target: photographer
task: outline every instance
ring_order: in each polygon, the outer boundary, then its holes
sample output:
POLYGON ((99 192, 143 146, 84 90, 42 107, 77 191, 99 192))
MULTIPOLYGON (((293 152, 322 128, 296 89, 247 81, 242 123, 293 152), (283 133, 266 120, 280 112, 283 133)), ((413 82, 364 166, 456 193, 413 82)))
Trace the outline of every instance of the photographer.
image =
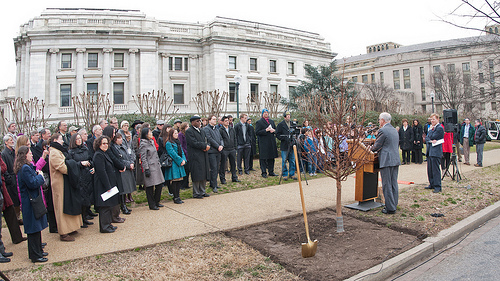
POLYGON ((280 148, 282 160, 282 175, 284 180, 288 180, 288 176, 293 179, 297 179, 295 176, 296 167, 295 166, 295 159, 293 149, 293 133, 297 130, 297 126, 296 122, 291 121, 291 113, 287 111, 283 114, 285 119, 279 123, 277 127, 276 136, 281 142, 280 148), (287 160, 289 164, 289 170, 286 164, 287 160))

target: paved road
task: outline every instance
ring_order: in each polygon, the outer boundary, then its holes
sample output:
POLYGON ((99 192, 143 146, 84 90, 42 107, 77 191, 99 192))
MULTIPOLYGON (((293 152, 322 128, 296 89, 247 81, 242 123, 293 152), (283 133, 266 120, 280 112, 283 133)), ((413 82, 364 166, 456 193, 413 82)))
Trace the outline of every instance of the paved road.
POLYGON ((440 251, 438 255, 434 255, 430 258, 425 260, 424 263, 420 262, 410 267, 409 269, 417 267, 416 269, 395 280, 400 281, 435 281, 458 280, 482 280, 487 281, 500 280, 500 216, 489 221, 481 227, 475 230, 463 238, 449 245, 445 251, 440 251))

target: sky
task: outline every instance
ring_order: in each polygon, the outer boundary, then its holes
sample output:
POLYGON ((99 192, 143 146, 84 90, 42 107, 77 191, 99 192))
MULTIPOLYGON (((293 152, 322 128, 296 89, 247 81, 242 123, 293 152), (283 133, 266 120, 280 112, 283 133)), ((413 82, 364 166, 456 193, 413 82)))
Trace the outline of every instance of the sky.
MULTIPOLYGON (((331 45, 332 52, 337 53, 337 59, 366 53, 365 46, 386 42, 393 42, 403 45, 407 45, 480 35, 479 32, 462 29, 443 22, 440 18, 445 18, 460 5, 461 0, 420 0, 416 1, 400 0, 350 0, 345 1, 331 0, 286 1, 278 0, 229 1, 225 0, 193 0, 171 1, 145 0, 136 1, 96 0, 77 1, 71 0, 24 0, 11 2, 7 5, 3 5, 3 12, 0 18, 0 60, 3 66, 0 70, 0 90, 15 85, 16 66, 13 39, 18 36, 19 26, 38 16, 47 8, 106 8, 139 10, 149 17, 164 20, 205 23, 219 16, 270 24, 318 33, 331 45)), ((485 22, 469 22, 466 24, 483 29, 485 22)))

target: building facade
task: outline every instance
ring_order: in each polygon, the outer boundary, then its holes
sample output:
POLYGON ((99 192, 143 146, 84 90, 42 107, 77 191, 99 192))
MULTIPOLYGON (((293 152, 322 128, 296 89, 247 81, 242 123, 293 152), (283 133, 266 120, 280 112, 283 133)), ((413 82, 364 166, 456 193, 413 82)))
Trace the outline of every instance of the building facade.
POLYGON ((399 113, 410 114, 418 113, 423 114, 431 113, 433 102, 435 107, 435 112, 442 113, 443 109, 447 109, 447 105, 436 86, 436 73, 460 73, 460 78, 466 91, 470 91, 470 98, 465 98, 459 110, 462 113, 490 119, 500 118, 497 106, 499 102, 495 82, 498 78, 500 47, 500 37, 496 35, 486 35, 482 36, 434 42, 405 46, 393 43, 378 51, 378 46, 387 44, 378 44, 367 47, 367 54, 336 60, 339 69, 344 71, 345 78, 349 79, 361 85, 376 83, 385 84, 394 90, 402 105, 399 113), (435 98, 431 100, 431 93, 434 93, 435 98))
POLYGON ((321 65, 330 63, 334 57, 329 44, 319 34, 260 23, 219 17, 209 23, 185 23, 159 20, 151 18, 137 10, 87 9, 47 9, 39 16, 22 25, 19 36, 14 39, 17 67, 15 95, 3 96, 3 100, 16 97, 27 99, 37 97, 45 101, 47 113, 54 119, 71 119, 73 115, 71 97, 80 93, 109 93, 114 105, 114 114, 137 112, 137 107, 131 96, 163 89, 173 100, 180 113, 196 113, 196 107, 192 99, 198 92, 216 90, 229 92, 228 112, 236 112, 235 77, 240 76, 239 96, 240 108, 245 108, 242 103, 251 92, 275 92, 286 98, 291 87, 297 86, 304 77, 304 64, 321 65))

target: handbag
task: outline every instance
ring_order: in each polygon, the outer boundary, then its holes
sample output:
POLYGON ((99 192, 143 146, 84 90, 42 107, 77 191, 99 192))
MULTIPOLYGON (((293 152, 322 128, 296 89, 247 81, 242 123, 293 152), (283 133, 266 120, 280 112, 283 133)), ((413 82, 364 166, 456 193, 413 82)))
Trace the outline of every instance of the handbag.
POLYGON ((160 157, 160 163, 163 168, 168 168, 172 167, 173 161, 173 160, 168 153, 164 152, 160 157))
POLYGON ((38 190, 39 192, 39 196, 35 198, 32 198, 28 191, 29 198, 33 211, 35 219, 37 219, 37 220, 43 217, 47 212, 47 210, 44 204, 42 196, 40 190, 38 190))

